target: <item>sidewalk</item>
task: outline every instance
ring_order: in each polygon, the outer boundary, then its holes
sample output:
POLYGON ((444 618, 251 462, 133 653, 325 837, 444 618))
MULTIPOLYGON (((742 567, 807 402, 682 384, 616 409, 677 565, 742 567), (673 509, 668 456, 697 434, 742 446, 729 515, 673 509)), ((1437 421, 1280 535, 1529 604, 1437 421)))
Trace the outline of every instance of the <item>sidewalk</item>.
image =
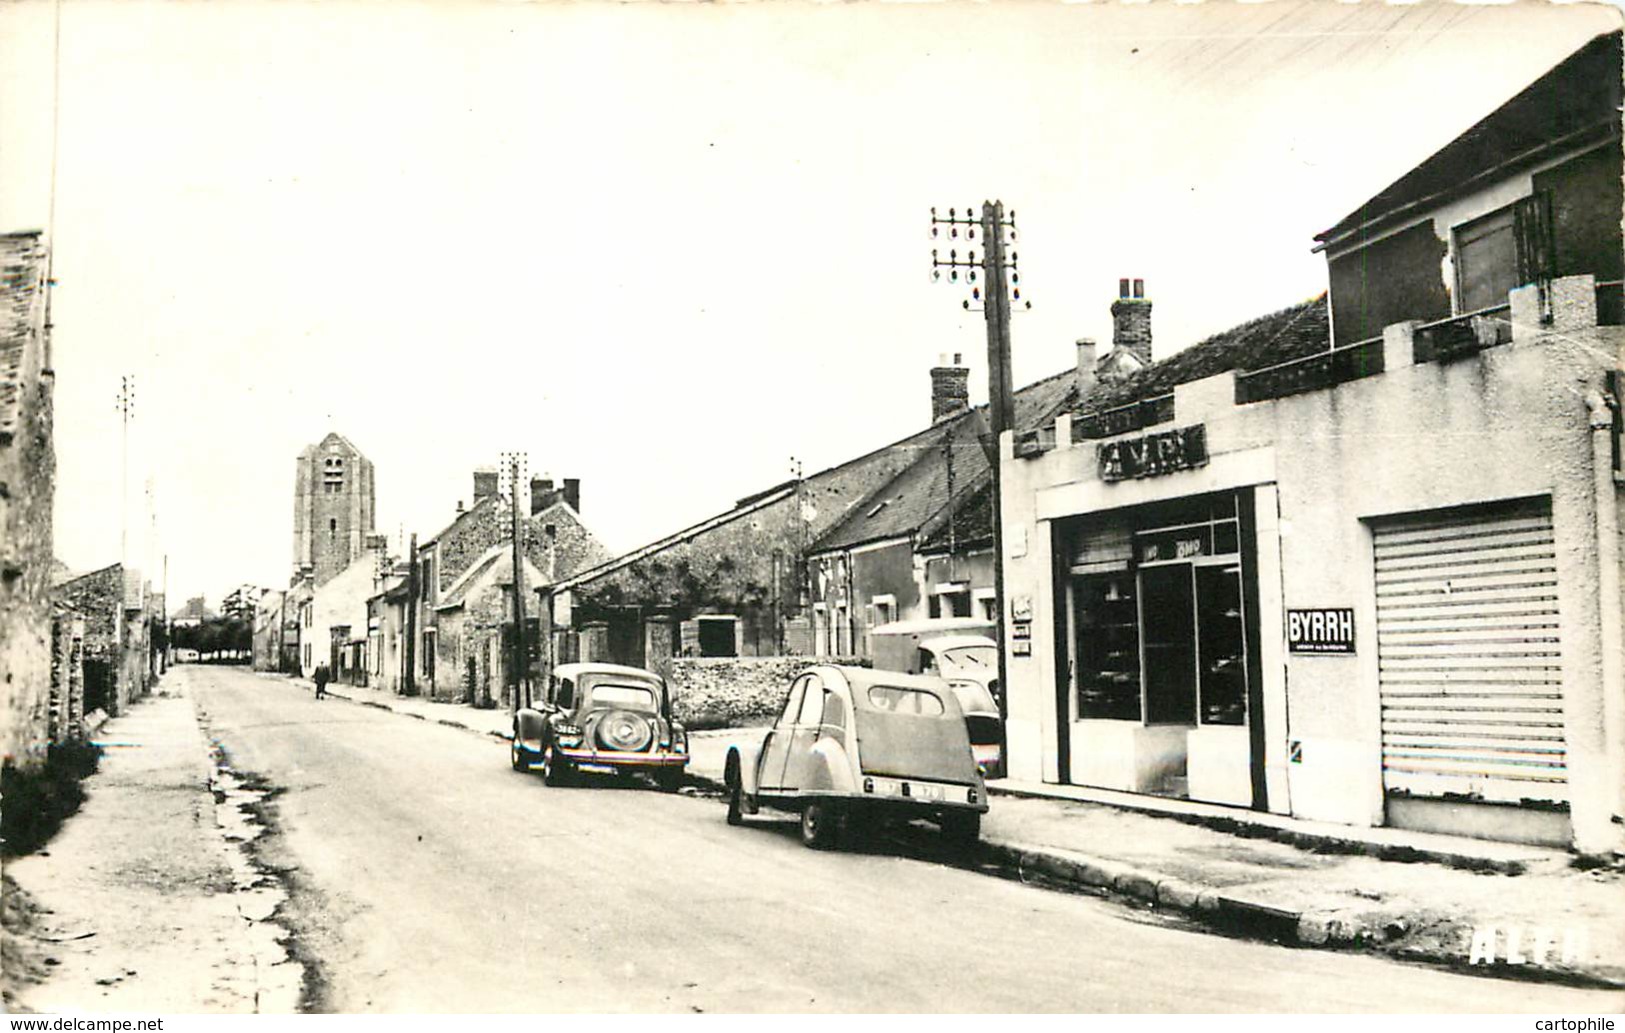
MULTIPOLYGON (((511 734, 512 720, 510 712, 503 708, 481 709, 459 704, 430 701, 421 697, 404 697, 385 690, 330 682, 326 693, 334 698, 403 714, 420 719, 488 734, 507 742, 511 734)), ((261 676, 296 685, 314 693, 314 684, 307 679, 262 673, 261 676)))
POLYGON ((248 798, 217 765, 192 700, 185 695, 185 676, 171 672, 122 716, 108 720, 94 735, 104 751, 98 772, 86 780, 87 799, 44 850, 7 862, 6 875, 20 890, 8 904, 7 943, 8 991, 19 1008, 43 1011, 265 1013, 297 1010, 304 971, 283 946, 288 933, 272 919, 285 894, 252 861, 242 845, 254 836, 240 805, 248 798))
MULTIPOLYGON (((998 780, 988 786, 997 798, 982 824, 983 857, 1025 877, 1106 892, 1144 906, 1177 911, 1216 928, 1309 947, 1369 949, 1485 974, 1529 978, 1556 978, 1625 988, 1625 872, 1618 867, 1583 870, 1564 851, 1383 828, 1367 829, 1315 823, 1223 807, 1088 789, 998 780), (1487 964, 1471 965, 1476 950, 1490 955, 1487 964)), ((512 722, 508 712, 433 702, 342 684, 328 688, 333 696, 507 740, 512 722)), ((728 747, 761 743, 766 727, 690 732, 689 780, 719 791, 728 747)))

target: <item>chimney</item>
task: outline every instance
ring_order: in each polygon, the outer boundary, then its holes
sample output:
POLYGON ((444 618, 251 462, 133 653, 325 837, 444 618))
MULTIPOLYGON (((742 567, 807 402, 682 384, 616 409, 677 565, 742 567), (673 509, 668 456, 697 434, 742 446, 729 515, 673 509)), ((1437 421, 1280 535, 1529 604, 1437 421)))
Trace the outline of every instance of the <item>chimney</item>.
POLYGON ((535 516, 552 504, 553 483, 550 477, 533 476, 530 482, 530 515, 535 516))
POLYGON ((1147 366, 1152 362, 1151 303, 1144 295, 1144 280, 1123 278, 1119 282, 1119 298, 1110 306, 1114 322, 1113 348, 1129 350, 1147 366))
POLYGON ((580 510, 580 478, 563 478, 563 498, 566 503, 579 514, 580 510))
POLYGON ((475 469, 473 476, 473 504, 478 504, 484 497, 497 495, 498 490, 498 472, 494 469, 487 467, 480 467, 475 469))
POLYGON ((950 364, 948 354, 939 355, 939 365, 930 370, 932 389, 932 418, 935 423, 969 408, 968 369, 962 365, 961 353, 954 353, 950 364))
POLYGON ((1096 383, 1096 367, 1099 360, 1097 344, 1092 338, 1081 338, 1076 341, 1077 364, 1076 373, 1076 395, 1079 400, 1085 399, 1096 383))

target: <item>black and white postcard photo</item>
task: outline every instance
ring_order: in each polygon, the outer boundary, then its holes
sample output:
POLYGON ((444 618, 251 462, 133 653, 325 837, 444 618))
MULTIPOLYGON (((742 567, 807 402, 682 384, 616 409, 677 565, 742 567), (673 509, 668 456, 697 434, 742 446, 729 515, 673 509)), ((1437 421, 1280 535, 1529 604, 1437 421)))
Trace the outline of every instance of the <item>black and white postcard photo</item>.
POLYGON ((304 1026, 529 1029, 567 1014, 618 1030, 664 1015, 707 1028, 878 1013, 891 1031, 966 1029, 1018 1015, 1065 1033, 1137 1029, 1295 1030, 1306 1012, 1342 1029, 1625 1031, 1625 17, 1615 3, 1290 0, 0 0, 0 951, 5 1029, 153 1033, 304 1026))

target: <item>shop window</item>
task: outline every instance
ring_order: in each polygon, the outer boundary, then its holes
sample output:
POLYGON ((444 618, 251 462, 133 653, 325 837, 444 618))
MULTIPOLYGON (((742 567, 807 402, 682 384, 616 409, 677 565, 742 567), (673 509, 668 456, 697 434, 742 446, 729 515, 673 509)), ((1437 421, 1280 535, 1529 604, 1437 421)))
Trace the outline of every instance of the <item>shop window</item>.
POLYGON ((1134 578, 1126 572, 1086 576, 1073 580, 1073 594, 1078 718, 1085 719, 1141 720, 1139 627, 1134 578))
POLYGON ((1192 597, 1191 567, 1187 564, 1177 564, 1165 567, 1144 568, 1140 573, 1140 595, 1143 635, 1145 718, 1147 724, 1194 724, 1196 709, 1196 653, 1194 601, 1192 597))
POLYGON ((1081 529, 1073 547, 1073 574, 1070 584, 1072 650, 1077 719, 1140 720, 1147 724, 1202 725, 1246 725, 1247 680, 1237 506, 1233 495, 1218 495, 1147 507, 1141 527, 1109 534, 1103 528, 1081 529))
POLYGON ((1200 719, 1204 725, 1243 725, 1246 717, 1246 672, 1242 612, 1241 570, 1238 563, 1221 566, 1199 566, 1194 568, 1198 636, 1200 719))

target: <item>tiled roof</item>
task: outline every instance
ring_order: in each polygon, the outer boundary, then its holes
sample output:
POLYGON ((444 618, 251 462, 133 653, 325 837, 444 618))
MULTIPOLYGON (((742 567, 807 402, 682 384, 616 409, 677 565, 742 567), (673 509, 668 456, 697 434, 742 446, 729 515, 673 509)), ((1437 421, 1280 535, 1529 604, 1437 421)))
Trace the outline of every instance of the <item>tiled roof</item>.
POLYGON ((951 511, 952 521, 948 519, 949 511, 940 512, 925 528, 920 550, 926 552, 949 551, 951 544, 954 549, 961 549, 971 544, 991 542, 993 537, 992 478, 988 477, 960 497, 951 511))
MULTIPOLYGON (((813 553, 917 533, 946 508, 950 498, 963 499, 991 474, 981 439, 988 429, 984 407, 978 407, 944 421, 911 442, 915 459, 888 482, 853 505, 847 515, 818 538, 811 549, 813 553), (953 456, 951 486, 948 456, 953 456)), ((1069 370, 1033 383, 1015 393, 1015 428, 1028 429, 1047 421, 1071 402, 1077 377, 1069 370)))
POLYGON ((1503 166, 1511 159, 1538 160, 1543 149, 1559 140, 1587 132, 1618 132, 1621 97, 1621 31, 1596 37, 1500 107, 1314 239, 1324 243, 1335 240, 1365 224, 1373 224, 1403 208, 1462 189, 1480 173, 1503 166))
POLYGON ((39 318, 36 306, 45 287, 47 252, 38 230, 18 233, 0 234, 0 444, 10 441, 17 430, 28 348, 39 318))
POLYGON ((1253 371, 1330 349, 1329 316, 1325 293, 1317 297, 1225 330, 1120 380, 1098 382, 1077 407, 1078 412, 1095 412, 1170 393, 1175 386, 1234 370, 1253 371))
POLYGON ((475 512, 484 506, 494 504, 499 498, 494 495, 486 495, 477 500, 469 507, 456 515, 452 521, 433 536, 420 542, 420 548, 426 548, 438 541, 464 521, 472 517, 475 512))
MULTIPOLYGON (((513 573, 512 546, 508 542, 491 546, 481 557, 456 579, 435 607, 438 611, 452 609, 464 604, 474 587, 487 572, 494 572, 497 585, 507 585, 512 583, 513 573)), ((530 561, 525 559, 525 576, 532 586, 546 581, 530 561)))

